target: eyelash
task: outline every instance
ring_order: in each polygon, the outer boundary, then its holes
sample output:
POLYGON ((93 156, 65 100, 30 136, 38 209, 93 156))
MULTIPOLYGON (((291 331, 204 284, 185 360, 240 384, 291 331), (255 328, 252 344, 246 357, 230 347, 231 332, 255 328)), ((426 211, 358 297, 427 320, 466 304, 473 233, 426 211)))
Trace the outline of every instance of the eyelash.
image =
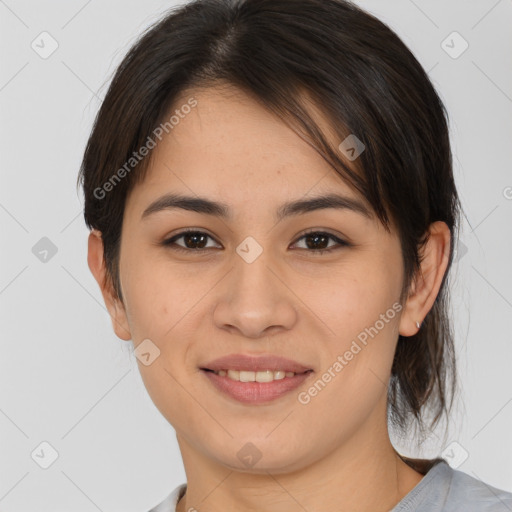
MULTIPOLYGON (((325 253, 329 253, 342 248, 351 246, 350 243, 328 232, 312 230, 302 234, 295 243, 302 239, 314 234, 325 236, 335 241, 338 245, 327 249, 300 249, 317 255, 321 255, 325 253)), ((162 245, 170 248, 179 252, 186 252, 190 253, 192 252, 199 253, 212 248, 194 249, 182 247, 176 244, 175 241, 187 234, 194 234, 205 235, 214 241, 214 238, 207 233, 196 229, 187 229, 163 241, 162 245)))

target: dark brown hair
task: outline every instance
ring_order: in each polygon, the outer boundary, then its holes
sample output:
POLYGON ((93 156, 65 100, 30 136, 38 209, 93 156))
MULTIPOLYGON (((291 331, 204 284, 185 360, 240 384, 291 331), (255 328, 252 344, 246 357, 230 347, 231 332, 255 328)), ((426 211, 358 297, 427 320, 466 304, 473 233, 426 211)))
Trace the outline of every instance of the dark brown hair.
POLYGON ((401 300, 405 299, 413 279, 420 267, 421 253, 430 223, 444 220, 452 234, 449 263, 438 296, 417 334, 408 338, 399 336, 388 393, 388 414, 393 425, 405 430, 412 420, 423 426, 427 408, 432 414, 432 427, 451 406, 456 385, 453 335, 448 314, 447 278, 458 236, 460 205, 453 177, 447 113, 426 72, 396 34, 388 26, 350 2, 341 0, 196 0, 172 10, 140 37, 117 69, 95 121, 85 152, 79 176, 85 195, 84 215, 87 226, 102 232, 108 281, 118 297, 122 299, 118 270, 120 239, 125 201, 130 190, 143 180, 151 161, 151 154, 131 167, 125 165, 164 121, 180 96, 191 90, 226 83, 240 88, 287 123, 317 150, 339 175, 370 204, 382 224, 389 230, 390 222, 397 228, 401 243, 405 276, 401 300), (311 116, 313 104, 330 120, 340 142, 353 133, 366 147, 351 168, 337 147, 333 147, 311 116))

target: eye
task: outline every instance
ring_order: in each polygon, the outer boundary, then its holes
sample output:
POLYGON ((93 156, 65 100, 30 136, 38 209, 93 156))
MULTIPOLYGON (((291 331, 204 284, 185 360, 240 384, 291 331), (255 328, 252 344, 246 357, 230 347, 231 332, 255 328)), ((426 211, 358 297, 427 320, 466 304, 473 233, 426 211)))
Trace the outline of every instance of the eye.
MULTIPOLYGON (((188 252, 194 252, 198 253, 207 249, 216 248, 208 245, 208 239, 215 240, 205 232, 193 229, 189 229, 177 234, 170 238, 163 241, 162 245, 170 247, 174 250, 188 252), (176 242, 182 238, 184 244, 176 242)), ((352 245, 350 243, 328 232, 312 230, 302 235, 295 243, 302 240, 306 242, 306 247, 299 248, 318 255, 331 252, 338 249, 352 245), (334 241, 334 245, 329 246, 329 241, 334 241)))
POLYGON ((192 251, 199 252, 205 249, 212 248, 207 246, 207 238, 214 240, 211 236, 204 232, 191 229, 189 229, 163 241, 161 245, 167 246, 171 246, 172 249, 180 251, 190 252, 192 251), (183 239, 185 245, 177 244, 176 240, 183 239))
POLYGON ((345 246, 350 246, 350 243, 330 233, 321 231, 313 231, 315 230, 304 233, 298 240, 306 240, 306 249, 308 249, 315 254, 318 255, 331 252, 345 246), (334 246, 325 245, 331 241, 335 242, 334 246))

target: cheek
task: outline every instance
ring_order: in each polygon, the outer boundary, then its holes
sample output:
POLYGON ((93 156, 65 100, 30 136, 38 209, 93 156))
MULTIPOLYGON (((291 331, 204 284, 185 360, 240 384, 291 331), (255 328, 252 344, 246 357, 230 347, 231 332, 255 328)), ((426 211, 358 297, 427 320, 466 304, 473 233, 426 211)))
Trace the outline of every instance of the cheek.
POLYGON ((386 403, 388 384, 393 359, 397 329, 396 318, 389 319, 396 311, 389 308, 388 323, 371 314, 357 317, 343 316, 334 327, 337 328, 338 336, 321 342, 322 362, 321 368, 311 386, 305 389, 300 398, 300 402, 308 413, 309 430, 324 432, 326 440, 334 436, 344 439, 351 435, 371 416, 376 417, 386 412, 381 406, 386 403))
POLYGON ((360 259, 341 264, 337 268, 333 265, 327 272, 323 271, 314 278, 298 279, 293 284, 294 291, 323 323, 332 337, 342 340, 354 337, 366 327, 374 324, 399 298, 400 284, 397 278, 400 270, 395 268, 388 262, 383 262, 376 258, 358 258, 360 259))
POLYGON ((374 262, 373 266, 352 266, 332 275, 332 278, 321 284, 305 287, 301 293, 306 294, 308 306, 322 322, 322 335, 318 337, 318 350, 322 357, 322 367, 319 377, 327 385, 319 384, 318 389, 330 389, 318 393, 327 408, 334 406, 342 416, 344 410, 367 412, 371 409, 386 390, 398 335, 398 329, 401 306, 398 302, 400 286, 392 272, 374 262))
MULTIPOLYGON (((206 292, 208 283, 195 278, 193 287, 191 279, 186 279, 175 269, 171 271, 169 265, 160 265, 154 264, 140 265, 127 274, 126 284, 127 310, 135 351, 144 340, 149 339, 157 348, 152 348, 158 355, 149 365, 145 365, 137 358, 139 372, 150 397, 165 418, 184 418, 182 422, 193 421, 193 414, 199 414, 197 410, 191 412, 186 409, 190 404, 190 396, 183 384, 189 382, 191 373, 194 369, 187 366, 189 351, 194 348, 197 339, 194 335, 201 320, 198 318, 199 310, 197 303, 206 292)), ((195 395, 193 388, 186 388, 195 395)))
POLYGON ((175 330, 180 328, 179 322, 193 312, 193 306, 205 293, 208 288, 208 277, 191 265, 173 263, 160 256, 156 257, 154 251, 135 250, 128 252, 121 269, 121 277, 127 305, 127 312, 135 344, 142 338, 149 338, 163 341, 166 334, 176 326, 175 330))

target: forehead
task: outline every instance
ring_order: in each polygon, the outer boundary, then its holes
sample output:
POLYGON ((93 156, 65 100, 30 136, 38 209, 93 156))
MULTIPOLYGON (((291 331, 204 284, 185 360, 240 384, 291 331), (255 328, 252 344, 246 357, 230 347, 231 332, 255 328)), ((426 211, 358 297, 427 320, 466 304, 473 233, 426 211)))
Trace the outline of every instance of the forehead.
MULTIPOLYGON (((153 151, 151 163, 144 180, 133 192, 134 196, 144 202, 167 190, 202 196, 221 198, 223 202, 246 208, 250 205, 281 203, 301 196, 331 193, 339 193, 365 202, 320 155, 313 147, 281 119, 257 101, 240 90, 230 86, 185 91, 174 103, 169 116, 175 113, 173 125, 157 144, 153 151), (191 109, 183 106, 196 103, 191 109)), ((314 107, 308 108, 310 114, 335 148, 337 136, 331 126, 314 107)))

